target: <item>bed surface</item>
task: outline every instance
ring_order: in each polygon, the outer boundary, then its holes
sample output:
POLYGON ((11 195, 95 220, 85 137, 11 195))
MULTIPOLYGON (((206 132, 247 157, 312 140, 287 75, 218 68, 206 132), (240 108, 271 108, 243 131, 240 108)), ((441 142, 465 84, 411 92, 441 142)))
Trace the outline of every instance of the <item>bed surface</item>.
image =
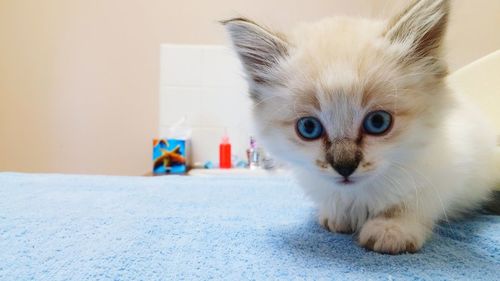
POLYGON ((315 222, 313 206, 288 176, 255 177, 249 176, 209 176, 125 177, 0 173, 0 280, 249 280, 282 280, 299 279, 324 280, 500 280, 500 216, 478 215, 463 221, 438 226, 432 239, 419 253, 395 256, 378 254, 364 250, 355 244, 351 235, 333 234, 319 227, 315 222))

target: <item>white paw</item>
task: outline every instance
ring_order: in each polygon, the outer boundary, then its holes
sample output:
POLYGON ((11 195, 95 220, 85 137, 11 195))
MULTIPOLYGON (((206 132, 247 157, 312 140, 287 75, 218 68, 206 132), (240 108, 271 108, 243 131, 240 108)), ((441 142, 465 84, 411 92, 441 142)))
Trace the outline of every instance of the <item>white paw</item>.
POLYGON ((319 222, 323 227, 332 232, 345 233, 352 233, 354 232, 350 225, 350 224, 333 219, 335 218, 330 218, 326 216, 320 214, 319 218, 319 222))
POLYGON ((378 252, 392 254, 397 254, 405 252, 413 253, 419 250, 422 246, 425 238, 420 229, 415 229, 416 225, 407 225, 398 220, 382 218, 375 218, 366 222, 361 229, 359 236, 359 241, 360 245, 371 250, 378 252))

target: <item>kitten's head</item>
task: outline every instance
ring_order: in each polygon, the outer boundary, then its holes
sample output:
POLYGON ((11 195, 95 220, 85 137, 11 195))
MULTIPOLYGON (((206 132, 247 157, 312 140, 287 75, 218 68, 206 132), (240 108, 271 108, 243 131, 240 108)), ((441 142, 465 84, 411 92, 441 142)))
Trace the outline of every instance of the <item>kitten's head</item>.
POLYGON ((449 13, 449 0, 423 0, 413 2, 406 10, 388 22, 343 18, 327 19, 313 24, 303 25, 286 35, 275 33, 249 20, 240 18, 224 22, 231 36, 232 41, 246 72, 251 96, 254 101, 254 117, 264 143, 275 156, 328 179, 340 186, 347 184, 369 182, 371 178, 381 174, 391 165, 404 160, 405 152, 414 151, 428 139, 433 126, 433 120, 439 115, 446 93, 444 81, 448 69, 442 59, 441 47, 449 13))

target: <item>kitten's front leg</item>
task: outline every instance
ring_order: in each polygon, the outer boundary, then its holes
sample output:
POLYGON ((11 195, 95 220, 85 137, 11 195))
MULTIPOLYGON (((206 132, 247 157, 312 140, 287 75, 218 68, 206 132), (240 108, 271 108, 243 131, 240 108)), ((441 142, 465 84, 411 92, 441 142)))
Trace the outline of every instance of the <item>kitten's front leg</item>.
POLYGON ((345 218, 339 217, 341 216, 336 216, 334 212, 328 208, 324 207, 320 209, 319 216, 319 222, 323 227, 332 232, 345 233, 353 233, 354 229, 349 221, 345 218))
POLYGON ((397 214, 393 214, 389 216, 385 214, 369 220, 363 225, 359 234, 359 243, 364 247, 377 252, 392 254, 397 254, 405 252, 414 253, 421 249, 424 243, 432 232, 433 222, 422 218, 418 218, 415 214, 407 213, 401 213, 397 214))

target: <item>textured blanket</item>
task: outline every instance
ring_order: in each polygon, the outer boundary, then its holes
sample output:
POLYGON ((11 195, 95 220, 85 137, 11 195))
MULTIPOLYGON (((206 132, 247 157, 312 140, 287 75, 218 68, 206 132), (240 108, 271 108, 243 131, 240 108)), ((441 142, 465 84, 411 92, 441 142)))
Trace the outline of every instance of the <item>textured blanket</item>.
POLYGON ((351 235, 333 234, 321 228, 315 221, 314 208, 293 181, 283 176, 256 177, 246 176, 206 176, 124 177, 56 175, 0 173, 0 280, 221 280, 292 280, 500 280, 500 216, 478 215, 462 221, 438 226, 433 237, 419 253, 394 256, 371 252, 357 246, 351 235))

